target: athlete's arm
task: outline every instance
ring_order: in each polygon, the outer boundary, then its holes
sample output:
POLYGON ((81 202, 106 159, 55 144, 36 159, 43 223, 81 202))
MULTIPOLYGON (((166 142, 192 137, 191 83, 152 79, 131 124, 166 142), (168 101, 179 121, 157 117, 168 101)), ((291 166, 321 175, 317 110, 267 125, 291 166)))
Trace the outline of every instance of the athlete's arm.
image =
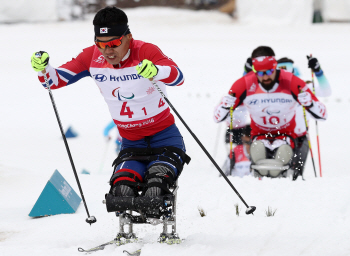
POLYGON ((313 56, 307 56, 308 63, 308 67, 311 68, 312 72, 315 74, 318 81, 318 84, 315 84, 315 93, 317 97, 328 97, 330 96, 332 92, 329 84, 327 78, 326 78, 319 62, 318 59, 313 56))
POLYGON ((163 53, 158 47, 154 45, 149 43, 144 43, 146 44, 142 45, 139 51, 139 55, 140 61, 146 59, 151 61, 158 68, 158 72, 154 79, 160 81, 169 86, 178 86, 183 84, 184 78, 183 74, 179 68, 173 60, 169 58, 165 55, 163 53))
POLYGON ((305 107, 305 111, 306 109, 311 115, 314 119, 322 120, 326 120, 328 115, 324 104, 318 100, 318 98, 313 94, 304 81, 299 78, 295 76, 293 76, 291 83, 291 87, 292 95, 297 102, 302 105, 298 100, 298 94, 301 92, 305 92, 310 94, 312 99, 312 102, 310 106, 305 107))
MULTIPOLYGON (((95 45, 91 47, 84 49, 77 57, 66 63, 62 65, 58 68, 53 68, 50 64, 45 68, 47 76, 51 89, 57 89, 66 86, 75 82, 86 76, 91 76, 89 69, 89 65, 90 65, 95 45)), ((46 87, 45 79, 42 72, 38 72, 38 77, 43 86, 46 87)))
MULTIPOLYGON (((243 104, 243 100, 245 99, 246 95, 246 85, 244 77, 242 77, 233 84, 230 89, 228 93, 231 96, 236 98, 233 106, 233 110, 237 108, 239 105, 243 104)), ((227 104, 224 99, 224 98, 228 96, 224 96, 219 105, 215 108, 214 113, 214 121, 218 123, 225 120, 227 117, 229 113, 229 108, 227 108, 227 104)))
POLYGON ((318 83, 315 84, 315 92, 317 97, 327 97, 331 96, 332 92, 331 88, 327 79, 322 70, 321 70, 317 73, 315 73, 318 83))

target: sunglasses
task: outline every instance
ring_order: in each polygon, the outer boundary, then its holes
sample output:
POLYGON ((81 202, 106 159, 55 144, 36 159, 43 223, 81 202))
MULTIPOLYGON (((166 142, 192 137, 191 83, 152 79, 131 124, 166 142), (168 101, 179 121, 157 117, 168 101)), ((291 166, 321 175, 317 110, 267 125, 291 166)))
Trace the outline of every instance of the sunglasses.
POLYGON ((261 71, 256 71, 255 69, 255 72, 258 76, 263 77, 265 74, 269 76, 273 73, 275 69, 269 69, 271 70, 261 71))
POLYGON ((120 38, 116 39, 112 39, 108 41, 100 41, 95 38, 95 44, 98 48, 103 49, 105 49, 108 45, 108 47, 113 48, 119 47, 122 43, 122 41, 121 41, 125 35, 128 30, 129 29, 127 29, 120 38))

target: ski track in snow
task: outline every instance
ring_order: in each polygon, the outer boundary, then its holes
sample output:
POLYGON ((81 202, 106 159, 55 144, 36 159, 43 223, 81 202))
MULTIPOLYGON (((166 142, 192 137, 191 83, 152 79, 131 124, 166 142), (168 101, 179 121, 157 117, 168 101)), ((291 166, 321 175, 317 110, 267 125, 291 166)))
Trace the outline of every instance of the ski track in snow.
MULTIPOLYGON (((192 158, 190 165, 185 167, 179 181, 177 228, 180 237, 186 239, 182 244, 171 246, 154 243, 162 230, 161 226, 134 225, 135 232, 147 242, 142 248, 142 256, 179 255, 238 255, 243 256, 350 255, 350 207, 348 155, 350 87, 345 76, 348 72, 350 24, 322 24, 306 26, 245 26, 220 13, 213 11, 193 11, 163 8, 139 8, 126 10, 134 38, 156 44, 179 65, 185 76, 185 85, 175 88, 168 88, 169 99, 192 130, 221 166, 227 153, 224 144, 224 124, 214 124, 212 117, 214 107, 228 90, 232 83, 242 75, 244 62, 254 48, 260 45, 271 45, 278 58, 287 56, 294 60, 301 73, 303 79, 310 79, 310 72, 307 68, 306 54, 313 53, 319 60, 332 87, 333 96, 324 100, 330 113, 327 122, 319 122, 323 177, 315 179, 310 157, 306 164, 305 181, 299 179, 295 182, 285 179, 264 179, 260 181, 251 177, 229 178, 247 203, 258 207, 253 216, 244 215, 245 207, 208 159, 178 119, 177 124, 184 138, 188 153, 192 158), (270 207, 277 210, 275 216, 267 218, 265 211, 270 207), (206 217, 199 217, 198 205, 206 211, 206 217), (235 215, 235 203, 241 208, 240 216, 235 215), (152 28, 152 34, 145 27, 152 28), (215 140, 220 141, 215 148, 215 140)), ((7 39, 1 42, 3 51, 10 51, 12 55, 2 57, 0 82, 2 90, 0 97, 1 116, 0 153, 0 255, 83 255, 77 251, 77 247, 90 248, 110 240, 118 233, 118 221, 113 213, 107 213, 102 201, 109 188, 108 181, 112 171, 111 164, 115 156, 113 143, 106 144, 101 133, 110 120, 108 109, 92 80, 87 78, 67 87, 53 92, 60 117, 65 129, 71 125, 79 134, 78 138, 68 140, 77 171, 88 170, 92 174, 79 176, 90 213, 97 218, 97 222, 90 226, 85 223, 86 213, 82 202, 75 214, 61 215, 32 219, 28 215, 52 173, 57 169, 74 189, 79 193, 58 127, 49 96, 42 88, 30 66, 30 57, 34 51, 44 50, 50 53, 50 64, 57 66, 65 62, 93 43, 92 16, 85 21, 39 24, 0 25, 0 32, 11 39, 11 51, 7 39)), ((119 247, 109 247, 95 255, 122 255, 123 250, 133 251, 140 247, 136 243, 119 247)), ((310 130, 314 155, 318 157, 314 122, 312 120, 310 130)))

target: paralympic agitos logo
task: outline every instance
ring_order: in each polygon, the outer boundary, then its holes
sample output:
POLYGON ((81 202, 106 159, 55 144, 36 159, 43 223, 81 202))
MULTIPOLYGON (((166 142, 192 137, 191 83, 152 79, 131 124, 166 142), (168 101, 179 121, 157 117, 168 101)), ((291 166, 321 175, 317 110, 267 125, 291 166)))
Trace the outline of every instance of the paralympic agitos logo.
POLYGON ((129 99, 127 100, 133 99, 135 95, 132 93, 132 95, 128 97, 121 95, 118 89, 120 89, 120 87, 118 87, 112 91, 112 94, 113 96, 118 98, 118 100, 122 101, 124 99, 129 99), (117 91, 117 96, 116 94, 117 91))
POLYGON ((261 111, 267 113, 269 115, 275 115, 280 113, 281 111, 277 109, 275 109, 268 107, 266 107, 261 111))

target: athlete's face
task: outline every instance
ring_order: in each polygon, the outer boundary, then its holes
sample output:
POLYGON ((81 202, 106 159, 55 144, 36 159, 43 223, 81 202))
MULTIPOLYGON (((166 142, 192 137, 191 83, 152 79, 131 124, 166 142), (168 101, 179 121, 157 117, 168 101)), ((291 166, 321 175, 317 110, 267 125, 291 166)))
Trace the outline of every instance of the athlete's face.
MULTIPOLYGON (((272 73, 271 75, 267 75, 265 72, 264 74, 261 78, 261 76, 256 75, 259 81, 263 86, 263 87, 267 89, 271 89, 273 86, 275 82, 276 74, 276 68, 272 73)), ((258 70, 261 71, 267 71, 265 70, 258 70)))
MULTIPOLYGON (((111 48, 107 45, 105 49, 99 48, 98 47, 99 50, 103 55, 109 64, 115 65, 119 64, 119 63, 127 53, 128 51, 130 42, 132 38, 132 34, 127 34, 129 35, 124 36, 121 41, 123 43, 119 46, 114 48, 111 48)), ((109 41, 113 39, 117 39, 119 37, 115 37, 113 36, 111 37, 97 37, 95 38, 99 41, 105 41, 105 42, 109 41)))

